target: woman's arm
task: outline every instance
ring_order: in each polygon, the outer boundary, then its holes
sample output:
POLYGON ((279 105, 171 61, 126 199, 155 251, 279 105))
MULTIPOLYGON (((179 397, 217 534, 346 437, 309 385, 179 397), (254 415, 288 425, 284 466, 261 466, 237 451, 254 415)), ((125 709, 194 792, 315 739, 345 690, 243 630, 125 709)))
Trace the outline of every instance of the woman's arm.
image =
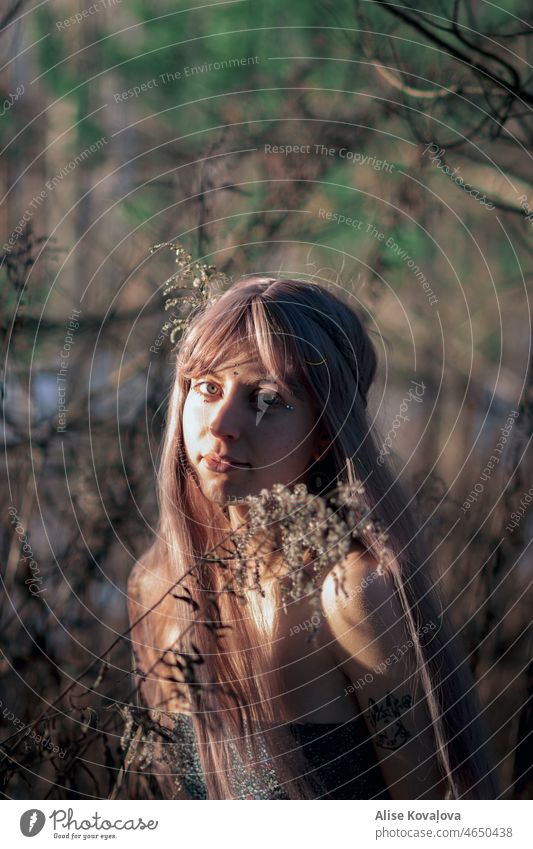
MULTIPOLYGON (((366 553, 351 552, 345 560, 344 585, 347 596, 336 582, 342 580, 342 570, 337 566, 326 576, 322 588, 322 607, 333 638, 333 651, 340 667, 352 684, 345 689, 347 699, 355 697, 364 716, 389 792, 393 799, 444 799, 445 786, 437 761, 430 717, 416 667, 415 653, 406 628, 402 606, 394 591, 392 579, 388 574, 378 575, 375 560, 366 553)), ((428 631, 439 623, 427 623, 428 631)))

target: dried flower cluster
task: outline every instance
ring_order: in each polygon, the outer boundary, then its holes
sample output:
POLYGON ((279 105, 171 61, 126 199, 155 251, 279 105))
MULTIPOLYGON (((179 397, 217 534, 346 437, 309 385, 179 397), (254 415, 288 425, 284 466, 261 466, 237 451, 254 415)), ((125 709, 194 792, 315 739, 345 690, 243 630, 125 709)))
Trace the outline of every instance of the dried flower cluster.
POLYGON ((217 270, 215 266, 193 261, 191 255, 179 244, 172 242, 166 242, 154 245, 150 250, 151 255, 160 247, 169 247, 175 254, 175 258, 178 268, 163 284, 163 294, 165 298, 164 310, 168 311, 176 307, 178 308, 178 315, 173 314, 162 328, 163 333, 170 333, 170 343, 175 345, 178 335, 186 330, 193 317, 214 301, 230 281, 227 275, 217 270))
MULTIPOLYGON (((297 601, 306 597, 316 612, 320 611, 320 576, 330 568, 342 564, 352 545, 352 540, 360 539, 374 547, 379 571, 383 564, 383 547, 387 537, 381 529, 379 522, 369 518, 364 486, 357 481, 350 483, 339 483, 327 498, 309 493, 304 483, 296 484, 292 490, 281 484, 274 485, 271 490, 263 489, 259 496, 252 496, 247 499, 249 507, 245 523, 231 537, 235 550, 229 569, 229 581, 225 588, 235 592, 242 604, 247 602, 246 591, 255 589, 264 596, 261 580, 266 574, 273 575, 273 563, 282 563, 279 576, 282 605, 286 613, 288 600, 297 601), (266 541, 267 554, 260 554, 266 541)), ((309 639, 315 639, 319 626, 315 623, 309 639)), ((321 616, 313 617, 313 622, 319 623, 321 616)))

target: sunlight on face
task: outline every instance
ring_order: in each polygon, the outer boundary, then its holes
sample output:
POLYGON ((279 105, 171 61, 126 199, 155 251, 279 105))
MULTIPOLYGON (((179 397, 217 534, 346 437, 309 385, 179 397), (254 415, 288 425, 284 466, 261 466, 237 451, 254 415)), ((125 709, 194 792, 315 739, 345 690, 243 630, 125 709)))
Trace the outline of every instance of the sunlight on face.
POLYGON ((272 377, 264 374, 258 362, 241 355, 238 361, 228 361, 214 373, 207 372, 193 376, 183 412, 184 446, 189 463, 196 471, 202 492, 209 499, 231 508, 231 515, 246 516, 245 496, 258 495, 263 488, 269 489, 276 483, 288 485, 306 481, 309 468, 318 454, 318 431, 311 402, 281 389, 272 377), (228 458, 225 463, 208 455, 228 458))

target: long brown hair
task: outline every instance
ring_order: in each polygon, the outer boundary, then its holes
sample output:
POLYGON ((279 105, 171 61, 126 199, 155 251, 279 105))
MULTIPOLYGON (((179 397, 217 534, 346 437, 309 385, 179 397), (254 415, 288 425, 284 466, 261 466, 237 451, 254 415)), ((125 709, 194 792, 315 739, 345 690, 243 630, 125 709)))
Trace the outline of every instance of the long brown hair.
POLYGON ((185 459, 182 425, 183 409, 193 375, 214 370, 242 345, 252 350, 266 371, 283 383, 301 386, 316 408, 320 428, 329 440, 326 459, 335 479, 346 479, 346 458, 350 458, 358 478, 364 482, 368 511, 387 529, 387 565, 403 607, 406 625, 416 653, 417 669, 429 710, 439 764, 447 783, 447 798, 494 798, 499 792, 488 758, 486 736, 467 663, 454 638, 429 574, 429 552, 404 489, 379 455, 378 432, 367 411, 367 395, 376 373, 377 359, 373 343, 357 313, 345 300, 315 282, 255 276, 235 283, 195 320, 180 342, 169 405, 158 480, 159 524, 155 541, 143 559, 143 565, 160 579, 158 586, 172 585, 181 578, 181 592, 174 594, 171 617, 151 614, 150 639, 163 650, 174 642, 176 631, 186 631, 179 648, 194 662, 194 674, 182 688, 189 696, 192 720, 209 798, 236 798, 232 780, 236 756, 241 763, 262 764, 266 759, 254 729, 277 728, 277 733, 260 738, 289 798, 314 798, 321 793, 320 783, 306 775, 305 765, 295 750, 285 729, 286 716, 282 704, 273 708, 270 696, 274 682, 259 671, 266 668, 265 647, 257 640, 258 626, 234 593, 222 591, 228 586, 221 566, 228 552, 226 541, 231 530, 227 509, 206 499, 185 459), (420 629, 428 622, 438 623, 428 642, 419 638, 420 629), (229 625, 232 635, 231 648, 226 645, 224 634, 229 625), (217 557, 204 558, 206 551, 217 552, 217 557))

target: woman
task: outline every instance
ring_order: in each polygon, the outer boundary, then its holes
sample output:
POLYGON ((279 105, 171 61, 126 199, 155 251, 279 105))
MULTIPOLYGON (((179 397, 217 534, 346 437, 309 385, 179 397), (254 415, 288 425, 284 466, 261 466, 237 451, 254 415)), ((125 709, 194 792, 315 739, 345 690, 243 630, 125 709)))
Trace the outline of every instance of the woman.
POLYGON ((154 544, 132 571, 128 585, 130 624, 141 699, 164 736, 151 767, 165 798, 371 798, 400 799, 493 798, 499 793, 488 760, 473 684, 428 577, 427 554, 401 489, 382 461, 366 407, 377 363, 373 344, 357 315, 344 301, 316 283, 253 276, 235 284, 207 306, 180 340, 159 475, 160 522, 154 544), (342 528, 317 558, 318 545, 308 547, 300 569, 279 542, 284 537, 280 510, 264 524, 251 520, 255 507, 271 492, 288 494, 285 504, 305 537, 330 520, 342 528), (323 507, 336 485, 348 485, 337 508, 323 507), (308 504, 321 504, 320 522, 305 519, 308 504), (367 521, 356 521, 355 505, 363 503, 367 521))

